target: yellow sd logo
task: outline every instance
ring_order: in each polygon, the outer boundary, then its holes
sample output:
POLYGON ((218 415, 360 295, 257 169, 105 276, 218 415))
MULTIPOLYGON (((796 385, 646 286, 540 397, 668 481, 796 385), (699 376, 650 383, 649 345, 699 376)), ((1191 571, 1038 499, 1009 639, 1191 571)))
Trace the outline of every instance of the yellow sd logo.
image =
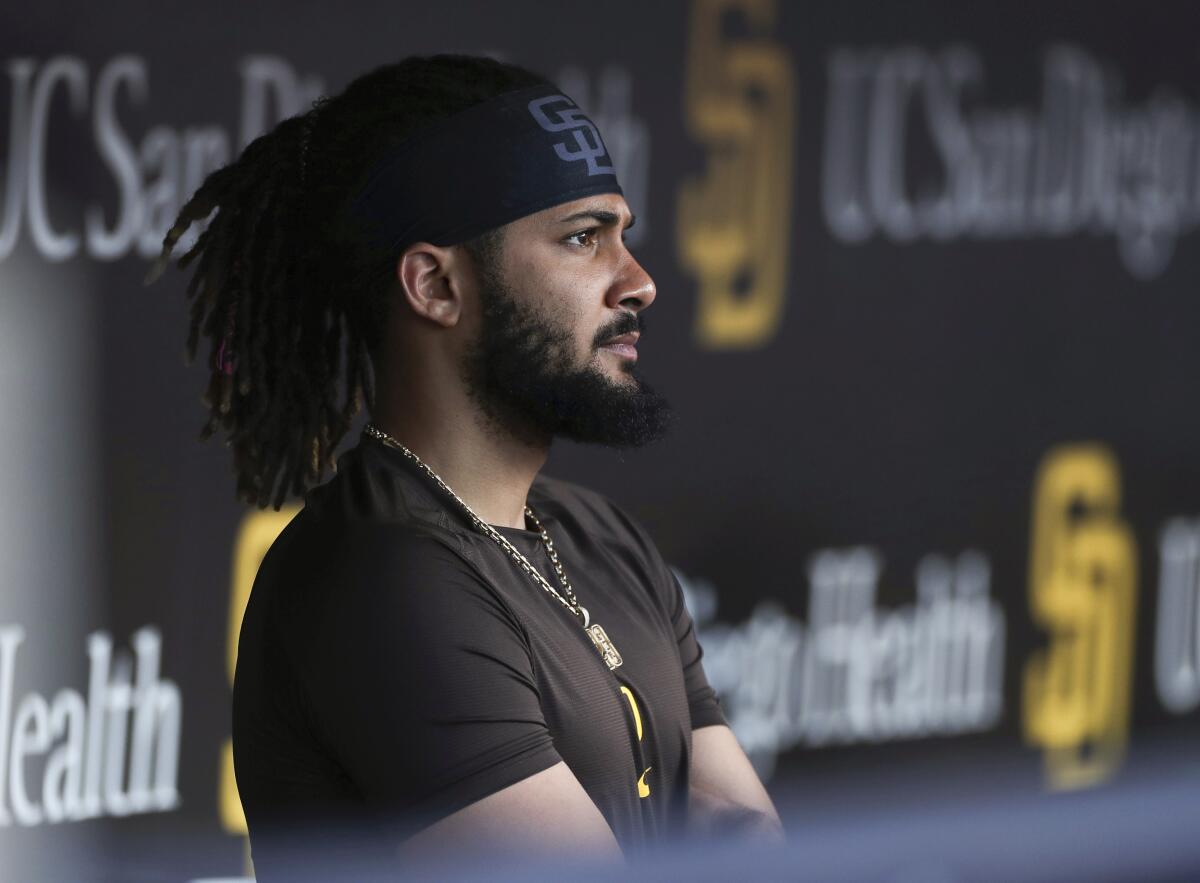
POLYGON ((709 348, 751 348, 764 345, 778 328, 784 300, 790 228, 794 126, 794 81, 790 59, 783 49, 761 36, 773 26, 776 13, 775 0, 696 0, 691 19, 686 77, 685 110, 689 132, 709 148, 706 178, 685 183, 678 202, 677 243, 681 263, 699 279, 699 296, 695 334, 700 345, 709 348), (724 40, 720 25, 729 13, 740 13, 756 39, 724 40))
POLYGON ((1120 519, 1120 479, 1117 461, 1102 444, 1064 446, 1050 451, 1039 466, 1034 499, 1029 583, 1031 611, 1036 622, 1051 633, 1048 647, 1030 660, 1025 670, 1023 703, 1025 739, 1044 748, 1047 785, 1056 789, 1083 787, 1108 778, 1122 761, 1128 734, 1136 600, 1136 545, 1128 526, 1120 519))

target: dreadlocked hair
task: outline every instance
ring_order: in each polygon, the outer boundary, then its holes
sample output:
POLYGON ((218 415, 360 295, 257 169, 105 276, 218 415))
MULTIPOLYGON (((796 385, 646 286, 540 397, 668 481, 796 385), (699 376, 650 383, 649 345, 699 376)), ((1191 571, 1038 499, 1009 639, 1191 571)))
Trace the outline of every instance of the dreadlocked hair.
MULTIPOLYGON (((155 279, 170 261, 174 246, 191 226, 210 219, 192 247, 176 260, 180 270, 195 264, 186 292, 191 305, 186 357, 193 361, 202 337, 208 341, 209 378, 202 400, 208 412, 201 439, 222 430, 233 452, 237 497, 258 506, 279 509, 289 494, 301 495, 332 470, 335 450, 363 405, 374 404, 373 364, 382 342, 398 252, 382 252, 349 220, 347 208, 386 153, 418 129, 507 91, 548 82, 526 69, 485 58, 441 55, 409 58, 364 74, 335 97, 319 99, 308 112, 285 120, 247 146, 237 160, 211 173, 182 209, 164 239, 162 254, 147 280, 155 279)), ((493 239, 488 234, 466 245, 472 254, 487 252, 493 239)))

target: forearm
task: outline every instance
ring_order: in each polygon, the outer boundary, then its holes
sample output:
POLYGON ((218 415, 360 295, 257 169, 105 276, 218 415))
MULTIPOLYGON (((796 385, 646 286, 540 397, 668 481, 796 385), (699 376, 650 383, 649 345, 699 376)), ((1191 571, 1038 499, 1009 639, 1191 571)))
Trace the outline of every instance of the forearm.
POLYGON ((781 822, 773 807, 761 809, 744 805, 715 796, 694 791, 691 796, 689 811, 689 829, 691 834, 708 839, 728 839, 766 844, 783 842, 785 838, 781 822))
POLYGON ((765 843, 781 843, 784 839, 783 829, 774 804, 730 729, 724 725, 713 725, 693 731, 693 760, 689 785, 689 828, 691 833, 708 838, 721 837, 765 843))

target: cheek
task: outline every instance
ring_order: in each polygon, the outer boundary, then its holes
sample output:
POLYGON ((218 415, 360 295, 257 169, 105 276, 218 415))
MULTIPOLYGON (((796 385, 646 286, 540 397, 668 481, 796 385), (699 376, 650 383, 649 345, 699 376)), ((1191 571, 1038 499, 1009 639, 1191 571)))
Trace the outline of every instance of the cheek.
POLYGON ((535 296, 535 307, 546 320, 558 328, 569 331, 582 348, 590 349, 599 323, 602 319, 589 296, 590 289, 586 281, 577 274, 544 274, 537 289, 529 292, 535 296))
POLYGON ((604 321, 604 297, 605 283, 594 270, 584 269, 576 256, 562 252, 558 245, 546 245, 522 254, 512 254, 506 275, 514 290, 549 323, 560 329, 568 331, 574 339, 579 357, 588 361, 600 355, 594 346, 595 335, 604 321))
POLYGON ((578 303, 565 302, 560 304, 561 309, 557 311, 555 321, 561 328, 570 329, 580 358, 589 359, 595 355, 593 343, 596 330, 595 321, 578 303))

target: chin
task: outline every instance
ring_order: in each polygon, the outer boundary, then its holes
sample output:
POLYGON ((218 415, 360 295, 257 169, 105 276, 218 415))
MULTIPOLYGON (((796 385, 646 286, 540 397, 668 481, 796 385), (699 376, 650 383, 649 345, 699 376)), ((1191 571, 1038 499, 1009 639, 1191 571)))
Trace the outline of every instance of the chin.
POLYGON ((636 360, 619 357, 614 359, 602 352, 599 352, 596 367, 599 373, 603 376, 615 379, 625 380, 633 378, 636 365, 636 360))
POLYGON ((605 372, 605 376, 615 385, 625 387, 631 387, 636 386, 638 382, 633 370, 633 366, 629 364, 605 372))

